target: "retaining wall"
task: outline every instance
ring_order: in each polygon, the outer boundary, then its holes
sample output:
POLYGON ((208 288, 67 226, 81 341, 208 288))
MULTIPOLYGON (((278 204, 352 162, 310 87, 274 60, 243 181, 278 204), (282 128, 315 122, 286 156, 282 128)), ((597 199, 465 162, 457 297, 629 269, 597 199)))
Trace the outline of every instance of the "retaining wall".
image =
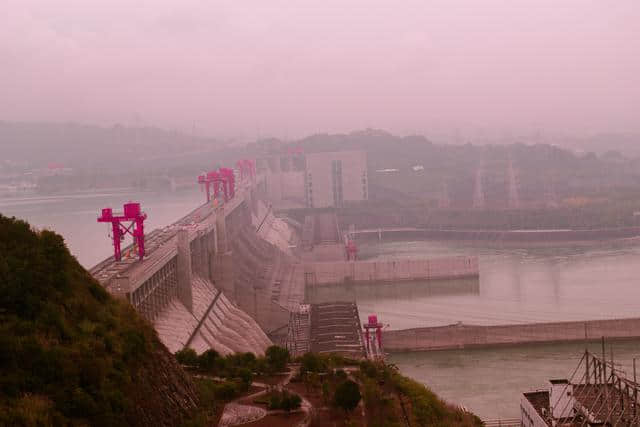
POLYGON ((475 277, 479 277, 478 257, 447 257, 432 259, 412 259, 365 261, 323 262, 311 263, 304 267, 306 277, 314 276, 312 285, 339 284, 350 282, 373 282, 441 279, 475 277))
POLYGON ((640 236, 640 227, 615 228, 582 230, 456 230, 410 229, 399 229, 362 230, 356 231, 356 240, 377 240, 381 239, 400 240, 413 240, 418 239, 441 240, 507 242, 531 243, 568 242, 593 241, 633 238, 640 236))
POLYGON ((459 324, 440 327, 431 327, 383 331, 383 341, 385 350, 391 352, 454 349, 481 346, 508 345, 541 342, 572 341, 580 341, 585 339, 585 331, 587 339, 596 339, 604 336, 608 338, 629 338, 640 337, 640 318, 597 320, 562 322, 484 326, 459 324))

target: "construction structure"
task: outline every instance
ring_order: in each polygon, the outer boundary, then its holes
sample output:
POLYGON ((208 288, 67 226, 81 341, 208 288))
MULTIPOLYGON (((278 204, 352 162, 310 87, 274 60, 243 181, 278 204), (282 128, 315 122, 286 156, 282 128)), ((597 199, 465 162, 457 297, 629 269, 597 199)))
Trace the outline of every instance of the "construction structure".
POLYGON ((114 253, 114 259, 120 262, 122 258, 121 243, 127 234, 133 236, 133 246, 134 252, 137 252, 140 260, 144 259, 145 251, 144 222, 147 217, 145 213, 140 210, 140 203, 132 202, 124 204, 122 214, 114 214, 111 208, 106 208, 102 209, 101 215, 96 221, 111 224, 111 237, 113 241, 114 253))
POLYGON ((310 351, 311 316, 311 306, 308 304, 300 304, 297 308, 290 311, 290 317, 288 325, 288 329, 285 342, 285 347, 289 350, 290 356, 295 357, 300 356, 310 351))
MULTIPOLYGON (((129 252, 136 247, 145 258, 135 259, 120 257, 119 252, 90 269, 91 274, 112 294, 127 301, 145 318, 154 325, 160 339, 172 353, 188 346, 199 352, 212 348, 222 354, 241 352, 263 353, 272 341, 264 332, 287 326, 289 313, 277 297, 275 302, 269 296, 273 294, 277 284, 284 284, 285 290, 292 271, 292 261, 287 253, 291 236, 285 224, 278 220, 257 196, 264 191, 264 179, 247 173, 236 188, 233 169, 221 168, 218 173, 228 183, 228 199, 204 204, 173 224, 144 235, 142 228, 127 228, 144 243, 124 249, 129 252)), ((125 205, 124 215, 114 215, 110 209, 104 209, 98 221, 121 225, 121 221, 134 219, 140 221, 146 217, 136 202, 125 205)), ((283 298, 290 298, 288 293, 283 292, 283 298)))
POLYGON ((372 359, 384 359, 384 352, 382 342, 382 332, 383 324, 378 321, 377 315, 369 315, 367 323, 363 323, 363 336, 367 358, 372 359))
POLYGON ((222 189, 224 196, 224 201, 228 201, 229 195, 228 181, 220 175, 219 171, 212 171, 198 176, 198 183, 205 192, 206 194, 206 201, 208 204, 211 200, 211 187, 213 186, 214 193, 213 194, 213 198, 214 200, 219 198, 221 189, 222 189))
POLYGON ((330 302, 332 303, 311 304, 311 314, 310 335, 311 341, 310 350, 317 353, 335 353, 358 359, 364 358, 365 352, 363 344, 357 305, 352 302, 330 302))
POLYGON ((616 368, 613 360, 606 360, 603 337, 603 350, 601 358, 586 350, 569 379, 551 379, 547 389, 523 393, 521 400, 521 423, 522 427, 575 426, 640 426, 640 404, 638 397, 640 386, 637 382, 634 363, 634 381, 625 378, 616 368))
POLYGON ((266 174, 268 199, 278 208, 325 208, 329 207, 342 208, 350 203, 368 200, 369 195, 366 151, 348 151, 304 153, 300 150, 293 150, 285 154, 265 157, 259 160, 258 170, 266 174))

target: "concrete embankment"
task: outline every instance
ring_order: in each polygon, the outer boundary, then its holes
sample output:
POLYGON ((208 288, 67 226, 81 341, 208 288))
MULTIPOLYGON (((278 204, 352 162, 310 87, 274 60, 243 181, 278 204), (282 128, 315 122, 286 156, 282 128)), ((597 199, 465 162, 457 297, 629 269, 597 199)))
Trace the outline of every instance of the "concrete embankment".
POLYGON ((361 241, 382 240, 437 240, 497 242, 503 244, 514 243, 537 244, 555 244, 559 242, 593 242, 636 238, 640 237, 640 227, 627 227, 623 228, 592 229, 588 230, 455 230, 451 229, 445 230, 410 228, 388 228, 360 230, 355 232, 357 240, 361 241))
POLYGON ((478 277, 479 273, 478 261, 477 257, 446 257, 433 259, 403 259, 393 260, 317 262, 305 265, 305 277, 313 277, 312 283, 307 284, 319 285, 340 284, 352 282, 373 282, 446 279, 474 277, 478 277))
POLYGON ((596 339, 603 336, 609 338, 631 338, 640 337, 640 318, 559 322, 486 326, 458 324, 440 327, 430 327, 399 330, 392 330, 383 332, 383 341, 385 350, 391 352, 457 349, 473 347, 509 345, 532 343, 569 341, 580 341, 586 339, 596 339))
POLYGON ((262 355, 271 342, 258 325, 246 314, 232 304, 223 293, 217 290, 207 279, 195 276, 192 281, 193 301, 193 310, 189 311, 177 298, 172 299, 170 303, 158 315, 154 322, 154 326, 160 339, 172 353, 186 347, 190 347, 201 353, 210 348, 215 350, 224 355, 236 352, 251 352, 262 355))

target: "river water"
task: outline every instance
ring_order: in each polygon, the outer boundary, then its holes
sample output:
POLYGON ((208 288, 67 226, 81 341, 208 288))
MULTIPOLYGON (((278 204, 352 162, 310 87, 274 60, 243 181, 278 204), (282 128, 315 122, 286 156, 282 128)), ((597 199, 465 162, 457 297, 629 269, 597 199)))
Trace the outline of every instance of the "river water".
MULTIPOLYGON (((360 258, 429 257, 460 255, 477 255, 480 260, 480 280, 460 280, 443 282, 379 284, 322 288, 309 295, 311 300, 357 300, 361 318, 374 313, 391 329, 443 325, 459 322, 485 324, 596 319, 639 316, 640 276, 640 246, 601 245, 591 248, 567 246, 531 249, 498 249, 457 244, 450 242, 419 242, 370 243, 360 245, 360 258)), ((569 377, 584 349, 583 344, 544 344, 482 349, 392 354, 389 359, 404 373, 424 383, 447 400, 464 405, 483 417, 518 417, 520 392, 546 387, 547 379, 569 377)), ((128 193, 111 192, 43 197, 0 199, 0 213, 25 219, 37 227, 51 229, 63 235, 71 251, 85 267, 90 267, 113 253, 106 225, 95 222, 103 206, 118 209, 129 200, 139 201, 149 217, 146 223, 147 231, 170 224, 201 204, 204 196, 195 191, 186 193, 128 193)), ((614 356, 628 372, 632 357, 640 356, 640 341, 612 342, 614 356)))
MULTIPOLYGON (((497 249, 445 242, 416 241, 412 242, 361 243, 359 257, 366 259, 384 259, 406 257, 431 257, 461 255, 475 255, 479 257, 480 279, 420 283, 416 282, 320 287, 308 293, 310 301, 356 300, 362 321, 370 314, 377 314, 379 320, 390 329, 445 325, 460 322, 483 325, 635 317, 640 316, 638 301, 640 294, 640 245, 600 244, 596 247, 572 246, 497 249)), ((569 377, 584 349, 584 344, 527 345, 482 349, 392 354, 390 360, 404 373, 428 386, 447 400, 464 405, 482 417, 518 417, 520 393, 545 387, 548 379, 569 377)), ((640 356, 640 340, 611 343, 615 359, 619 358, 628 369, 634 356, 640 356)))
MULTIPOLYGON (((457 405, 463 405, 482 418, 488 419, 505 418, 519 418, 520 397, 522 392, 548 389, 548 379, 570 378, 584 353, 585 343, 556 343, 554 344, 536 344, 465 350, 402 353, 390 355, 388 361, 397 365, 402 373, 424 384, 444 399, 457 405)), ((609 342, 605 343, 606 357, 610 361, 611 350, 617 368, 629 378, 633 379, 632 359, 640 356, 640 340, 609 342)), ((589 350, 601 358, 601 344, 594 342, 588 344, 589 350)), ((582 366, 574 381, 585 372, 582 366)))
MULTIPOLYGON (((131 200, 141 203, 141 208, 148 214, 148 219, 145 223, 145 230, 149 231, 170 224, 179 219, 204 202, 204 195, 196 191, 180 193, 131 192, 110 192, 88 193, 48 196, 40 196, 0 199, 0 213, 9 217, 13 216, 27 221, 37 228, 47 228, 57 232, 63 236, 71 252, 86 269, 113 254, 113 246, 108 236, 110 225, 96 222, 102 208, 110 207, 121 212, 123 204, 131 200)), ((125 244, 131 243, 129 237, 125 244)))

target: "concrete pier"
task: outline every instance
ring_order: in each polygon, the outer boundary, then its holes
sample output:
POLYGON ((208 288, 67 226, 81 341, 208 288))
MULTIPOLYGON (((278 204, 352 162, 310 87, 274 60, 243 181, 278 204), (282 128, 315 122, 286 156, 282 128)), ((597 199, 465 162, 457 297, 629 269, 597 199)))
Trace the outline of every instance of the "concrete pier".
POLYGON ((479 276, 479 267, 477 257, 446 257, 431 259, 408 259, 365 261, 347 261, 317 262, 305 264, 305 278, 307 286, 339 284, 354 282, 379 282, 471 278, 479 276))
POLYGON ((394 241, 434 240, 443 241, 485 242, 507 244, 526 244, 543 245, 556 244, 560 242, 595 242, 607 240, 630 239, 640 237, 640 227, 630 227, 580 230, 576 229, 552 230, 480 230, 432 229, 405 227, 386 227, 384 228, 360 229, 350 233, 359 241, 379 241, 383 240, 394 241))
POLYGON ((576 321, 486 326, 458 324, 440 327, 430 327, 399 330, 388 330, 383 332, 383 340, 386 351, 395 352, 458 349, 473 347, 509 345, 532 343, 576 341, 582 341, 586 339, 597 339, 603 336, 609 338, 633 338, 640 337, 640 318, 576 321))

